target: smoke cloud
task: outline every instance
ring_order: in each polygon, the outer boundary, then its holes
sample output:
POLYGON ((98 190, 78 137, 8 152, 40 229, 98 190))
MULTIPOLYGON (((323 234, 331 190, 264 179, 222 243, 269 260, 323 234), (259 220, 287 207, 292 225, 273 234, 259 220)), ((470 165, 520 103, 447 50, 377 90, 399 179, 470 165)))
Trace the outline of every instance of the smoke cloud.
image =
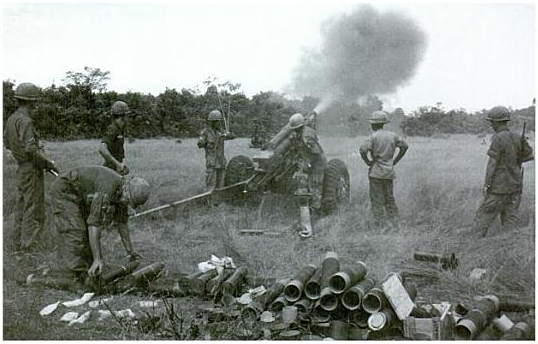
POLYGON ((336 99, 346 102, 355 102, 362 96, 372 94, 389 94, 395 92, 398 87, 406 83, 414 74, 426 48, 426 36, 412 19, 399 12, 380 12, 367 5, 363 5, 350 14, 344 14, 333 18, 324 23, 322 30, 322 45, 318 48, 305 51, 294 72, 291 89, 294 94, 316 96, 322 99, 316 110, 321 111, 336 99))

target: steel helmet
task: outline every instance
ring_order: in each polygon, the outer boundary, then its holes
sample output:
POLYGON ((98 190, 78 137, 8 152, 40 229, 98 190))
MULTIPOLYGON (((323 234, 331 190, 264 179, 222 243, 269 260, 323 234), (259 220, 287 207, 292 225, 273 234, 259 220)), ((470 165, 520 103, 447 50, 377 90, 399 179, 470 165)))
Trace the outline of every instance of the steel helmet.
POLYGON ((211 121, 220 121, 222 117, 221 112, 218 110, 213 110, 209 112, 208 116, 208 120, 211 121))
POLYGON ((488 118, 487 116, 486 120, 491 122, 491 121, 495 122, 508 121, 511 119, 510 111, 506 107, 502 106, 495 106, 497 107, 493 107, 488 113, 488 118))
POLYGON ((127 185, 130 204, 134 207, 136 207, 145 203, 149 197, 150 191, 150 185, 145 179, 137 177, 129 179, 127 185))
POLYGON ((39 90, 36 85, 35 85, 31 83, 20 83, 22 84, 18 85, 15 91, 15 98, 19 99, 35 101, 39 99, 39 90))
POLYGON ((389 123, 388 117, 385 111, 377 110, 372 113, 369 119, 369 120, 371 123, 380 124, 384 124, 389 123))
POLYGON ((114 102, 111 108, 111 113, 114 115, 120 115, 127 114, 131 113, 131 112, 128 105, 125 102, 121 101, 118 101, 114 102))
POLYGON ((290 117, 289 124, 292 129, 296 129, 301 127, 304 126, 305 122, 305 119, 303 115, 299 113, 296 113, 290 117))

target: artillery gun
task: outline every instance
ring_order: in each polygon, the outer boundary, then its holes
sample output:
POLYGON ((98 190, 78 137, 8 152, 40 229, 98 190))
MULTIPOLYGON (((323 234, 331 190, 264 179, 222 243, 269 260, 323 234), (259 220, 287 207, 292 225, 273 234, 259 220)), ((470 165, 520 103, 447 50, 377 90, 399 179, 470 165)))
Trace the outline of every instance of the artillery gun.
MULTIPOLYGON (((228 163, 225 170, 225 184, 223 188, 213 190, 136 214, 130 217, 137 217, 182 204, 208 198, 215 194, 222 195, 235 204, 255 203, 261 194, 270 193, 289 194, 296 198, 300 206, 301 225, 306 237, 312 234, 312 228, 310 218, 310 212, 313 195, 310 179, 304 168, 304 160, 296 140, 300 140, 295 131, 287 124, 269 141, 261 149, 252 159, 244 155, 235 156, 228 163)), ((344 162, 339 159, 330 159, 327 164, 324 173, 320 209, 313 209, 321 215, 327 215, 336 210, 340 205, 349 201, 350 191, 349 172, 344 162)), ((314 124, 316 113, 313 112, 307 116, 305 125, 314 124)))

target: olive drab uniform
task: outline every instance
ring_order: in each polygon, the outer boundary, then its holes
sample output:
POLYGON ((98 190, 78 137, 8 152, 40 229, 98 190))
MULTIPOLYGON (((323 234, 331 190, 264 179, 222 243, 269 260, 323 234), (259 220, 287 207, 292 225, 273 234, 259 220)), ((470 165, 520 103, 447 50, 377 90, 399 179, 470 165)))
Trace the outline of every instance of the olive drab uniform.
POLYGON ((314 194, 314 202, 313 204, 314 208, 319 208, 321 204, 322 191, 324 174, 327 164, 327 160, 320 144, 315 130, 309 126, 305 124, 302 134, 303 150, 302 148, 303 157, 309 166, 308 173, 311 183, 312 190, 314 194))
POLYGON ((369 194, 371 205, 371 212, 375 221, 383 221, 384 214, 394 222, 398 214, 398 210, 393 193, 393 180, 396 178, 393 166, 393 160, 396 148, 408 148, 407 143, 396 134, 383 129, 379 129, 371 133, 360 148, 360 152, 364 154, 370 152, 372 159, 372 164, 369 168, 369 194))
POLYGON ((38 134, 34 127, 34 123, 27 110, 21 107, 8 118, 4 132, 4 145, 12 154, 18 164, 17 175, 17 199, 15 209, 14 249, 19 249, 21 245, 26 246, 33 244, 43 227, 45 218, 44 207, 44 174, 43 169, 47 166, 41 166, 37 159, 33 158, 33 153, 38 152, 42 152, 42 146, 40 143, 38 134))
POLYGON ((475 229, 484 236, 493 222, 500 215, 501 223, 505 229, 510 230, 516 228, 518 224, 518 216, 517 212, 520 204, 523 184, 522 183, 522 162, 534 159, 532 149, 526 140, 522 140, 520 136, 506 129, 493 134, 487 155, 497 161, 496 168, 492 178, 488 192, 476 213, 475 222, 475 229))
POLYGON ((88 226, 94 226, 104 228, 108 227, 111 223, 128 223, 128 207, 120 201, 122 193, 123 179, 121 175, 103 166, 82 166, 60 175, 51 186, 50 193, 52 208, 52 221, 59 236, 58 251, 59 268, 71 273, 76 277, 83 277, 93 262, 93 258, 88 235, 88 226))
POLYGON ((206 159, 206 186, 209 188, 218 188, 224 186, 224 172, 226 165, 226 159, 224 153, 224 140, 232 139, 233 137, 210 127, 203 128, 203 130, 197 144, 199 148, 204 148, 206 159))
MULTIPOLYGON (((110 153, 118 162, 122 162, 125 157, 124 148, 124 133, 125 125, 121 126, 115 119, 107 128, 105 136, 101 142, 106 144, 108 149, 110 153)), ((115 165, 105 160, 104 165, 105 166, 113 170, 117 170, 115 165)))

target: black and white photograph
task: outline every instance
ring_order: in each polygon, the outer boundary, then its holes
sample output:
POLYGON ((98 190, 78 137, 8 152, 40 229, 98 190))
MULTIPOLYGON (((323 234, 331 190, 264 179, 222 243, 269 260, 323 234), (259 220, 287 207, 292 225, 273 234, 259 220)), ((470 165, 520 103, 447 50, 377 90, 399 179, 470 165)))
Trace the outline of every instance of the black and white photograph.
POLYGON ((2 340, 190 340, 212 341, 267 340, 276 341, 457 340, 535 340, 535 194, 536 2, 404 2, 224 0, 220 1, 7 1, 1 3, 3 107, 3 287, 2 340))

